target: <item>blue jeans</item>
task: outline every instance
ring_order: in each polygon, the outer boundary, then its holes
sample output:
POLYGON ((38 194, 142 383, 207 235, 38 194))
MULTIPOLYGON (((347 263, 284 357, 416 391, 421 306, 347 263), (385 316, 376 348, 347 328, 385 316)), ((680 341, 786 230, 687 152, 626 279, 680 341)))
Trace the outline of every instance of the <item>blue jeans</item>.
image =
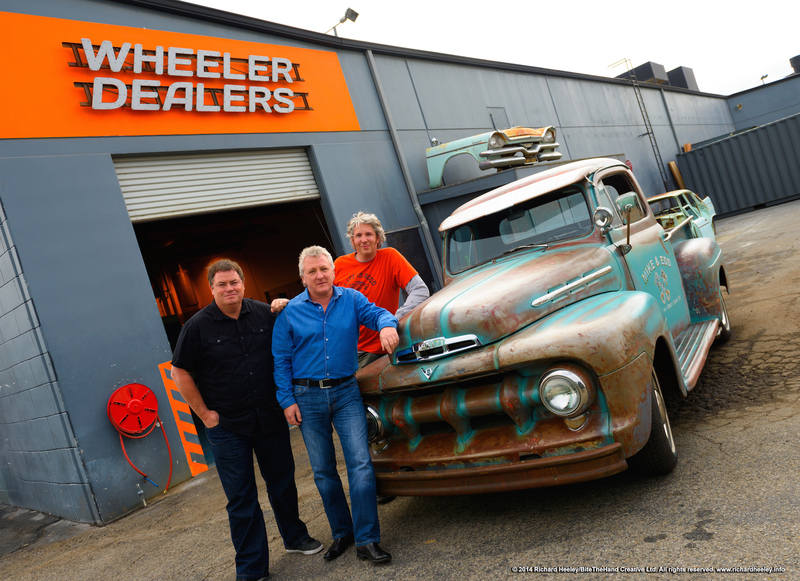
POLYGON ((315 483, 321 496, 334 540, 352 533, 358 546, 381 541, 377 510, 375 477, 368 446, 365 410, 356 380, 352 379, 335 387, 324 389, 317 387, 294 386, 294 395, 300 410, 302 421, 300 426, 314 474, 315 483), (331 427, 335 428, 340 440, 347 470, 352 511, 352 519, 337 468, 331 427))
POLYGON ((268 498, 280 533, 286 546, 293 546, 305 539, 308 534, 306 526, 299 517, 297 492, 294 477, 294 464, 289 437, 288 427, 282 426, 274 432, 257 432, 251 435, 241 435, 218 426, 206 430, 213 451, 221 483, 228 500, 227 509, 232 540, 236 553, 236 577, 257 579, 269 574, 268 546, 263 513, 259 503, 254 470, 253 453, 257 458, 260 471, 267 485, 268 498))

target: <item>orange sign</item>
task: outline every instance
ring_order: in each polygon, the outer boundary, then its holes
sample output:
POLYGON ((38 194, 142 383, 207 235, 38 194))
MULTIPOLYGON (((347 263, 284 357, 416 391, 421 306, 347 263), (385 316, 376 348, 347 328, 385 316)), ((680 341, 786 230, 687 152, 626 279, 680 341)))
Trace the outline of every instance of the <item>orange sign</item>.
POLYGON ((356 131, 360 129, 336 52, 317 50, 155 30, 0 12, 3 33, 0 37, 0 53, 3 57, 3 89, 0 93, 0 138, 25 138, 144 135, 356 131))

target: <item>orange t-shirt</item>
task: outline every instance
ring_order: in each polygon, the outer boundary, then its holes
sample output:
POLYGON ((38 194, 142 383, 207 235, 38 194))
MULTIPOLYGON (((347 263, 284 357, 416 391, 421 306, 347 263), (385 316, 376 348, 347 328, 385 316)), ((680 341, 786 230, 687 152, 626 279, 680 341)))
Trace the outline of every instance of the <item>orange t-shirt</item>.
MULTIPOLYGON (((399 307, 400 289, 405 287, 418 273, 398 251, 392 248, 379 248, 374 259, 368 262, 359 262, 353 253, 341 256, 335 260, 335 285, 356 289, 366 296, 368 300, 394 314, 399 307)), ((378 332, 361 325, 359 337, 358 350, 373 353, 383 353, 378 332)))

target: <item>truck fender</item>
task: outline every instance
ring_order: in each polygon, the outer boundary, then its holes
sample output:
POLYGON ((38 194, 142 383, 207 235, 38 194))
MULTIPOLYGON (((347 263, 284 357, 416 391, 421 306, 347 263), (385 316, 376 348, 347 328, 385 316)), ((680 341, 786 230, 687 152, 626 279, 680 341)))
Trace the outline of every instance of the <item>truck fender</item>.
POLYGON ((719 298, 720 276, 725 276, 721 263, 721 250, 716 241, 710 238, 696 238, 680 241, 674 245, 675 258, 681 274, 692 323, 719 317, 719 298))

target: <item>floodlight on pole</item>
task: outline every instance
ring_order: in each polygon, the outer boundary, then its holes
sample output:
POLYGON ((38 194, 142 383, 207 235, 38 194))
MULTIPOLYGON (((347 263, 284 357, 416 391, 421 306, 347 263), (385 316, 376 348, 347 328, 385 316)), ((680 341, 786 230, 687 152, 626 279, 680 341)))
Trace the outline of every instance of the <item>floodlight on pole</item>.
POLYGON ((326 31, 326 34, 332 30, 334 32, 334 36, 338 36, 337 29, 336 27, 341 24, 346 22, 348 20, 355 22, 359 14, 359 13, 354 10, 350 8, 347 8, 345 13, 338 22, 326 31))

